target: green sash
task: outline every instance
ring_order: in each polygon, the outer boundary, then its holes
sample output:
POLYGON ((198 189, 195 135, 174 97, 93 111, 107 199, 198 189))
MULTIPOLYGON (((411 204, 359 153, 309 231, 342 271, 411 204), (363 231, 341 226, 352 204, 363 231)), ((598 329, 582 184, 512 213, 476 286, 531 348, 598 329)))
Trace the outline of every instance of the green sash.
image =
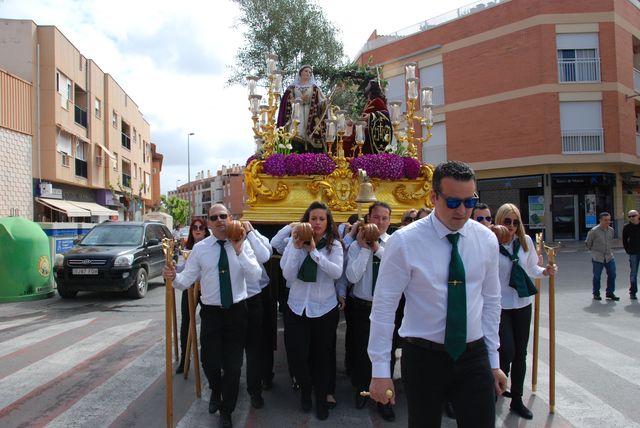
MULTIPOLYGON (((297 278, 305 282, 315 282, 317 278, 317 264, 308 253, 299 270, 297 278)), ((327 242, 324 236, 316 245, 316 249, 319 250, 325 247, 327 242)))
POLYGON ((500 245, 499 247, 500 253, 509 258, 512 262, 512 266, 509 284, 509 286, 517 290, 519 297, 527 297, 535 295, 538 291, 528 275, 519 263, 519 260, 517 255, 520 248, 520 243, 518 239, 516 239, 513 244, 513 254, 510 254, 504 246, 500 245))

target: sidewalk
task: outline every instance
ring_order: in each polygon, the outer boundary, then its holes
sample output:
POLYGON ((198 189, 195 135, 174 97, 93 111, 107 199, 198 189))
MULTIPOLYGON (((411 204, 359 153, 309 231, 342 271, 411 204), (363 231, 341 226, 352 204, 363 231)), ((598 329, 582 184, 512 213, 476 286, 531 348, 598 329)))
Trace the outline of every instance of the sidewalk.
MULTIPOLYGON (((573 240, 571 241, 562 241, 556 242, 554 241, 551 245, 555 246, 560 245, 559 252, 587 252, 585 245, 585 241, 581 240, 573 240)), ((618 238, 613 240, 612 248, 617 249, 623 249, 622 240, 618 238)))

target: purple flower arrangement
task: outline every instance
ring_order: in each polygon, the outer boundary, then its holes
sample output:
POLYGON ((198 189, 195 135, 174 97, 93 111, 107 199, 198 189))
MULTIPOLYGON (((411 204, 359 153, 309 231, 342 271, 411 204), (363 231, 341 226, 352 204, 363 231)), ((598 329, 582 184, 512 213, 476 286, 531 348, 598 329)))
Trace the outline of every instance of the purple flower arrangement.
MULTIPOLYGON (((416 159, 389 153, 363 155, 350 159, 350 167, 355 175, 359 169, 364 169, 369 177, 390 180, 396 180, 405 178, 414 179, 420 175, 421 163, 416 159)), ((332 174, 336 167, 335 162, 326 154, 309 153, 284 155, 276 153, 271 155, 265 160, 263 169, 265 173, 273 176, 322 175, 332 174)), ((251 161, 253 157, 248 160, 247 164, 251 161)))
POLYGON ((256 154, 252 154, 247 160, 245 164, 245 166, 247 166, 254 160, 259 159, 258 155, 256 154))

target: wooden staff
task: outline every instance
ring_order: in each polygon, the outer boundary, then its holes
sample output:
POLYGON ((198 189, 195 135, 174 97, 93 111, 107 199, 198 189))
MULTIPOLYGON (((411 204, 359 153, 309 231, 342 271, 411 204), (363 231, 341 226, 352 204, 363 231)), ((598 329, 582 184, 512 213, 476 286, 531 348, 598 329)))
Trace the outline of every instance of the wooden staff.
MULTIPOLYGON (((555 413, 555 276, 551 275, 549 278, 549 403, 550 413, 555 413)), ((556 251, 558 246, 553 247, 544 245, 545 250, 547 254, 549 265, 555 266, 556 258, 556 251)))
MULTIPOLYGON (((539 346, 538 348, 539 340, 540 305, 541 279, 537 278, 535 280, 535 285, 538 291, 535 296, 534 301, 534 322, 533 345, 532 383, 532 391, 536 393, 537 387, 538 359, 539 346)), ((536 233, 536 249, 538 256, 542 256, 543 246, 543 241, 542 237, 543 233, 541 232, 536 233)))
MULTIPOLYGON (((201 398, 201 380, 200 376, 197 338, 196 319, 196 314, 195 309, 200 288, 200 284, 198 280, 192 288, 187 289, 189 313, 189 331, 185 351, 184 378, 187 379, 190 365, 190 360, 191 352, 193 352, 196 397, 201 398)), ((186 261, 190 253, 187 253, 183 255, 186 261)))
POLYGON ((172 288, 171 298, 172 304, 171 303, 172 311, 172 319, 173 337, 176 340, 173 340, 174 347, 175 361, 179 361, 180 357, 178 344, 179 338, 177 328, 176 302, 174 289, 172 288))
MULTIPOLYGON (((166 389, 166 423, 168 428, 173 428, 173 383, 172 346, 172 329, 171 329, 173 313, 171 307, 174 302, 174 291, 171 279, 165 279, 165 323, 166 365, 165 369, 166 389)), ((168 268, 173 266, 173 256, 174 240, 169 238, 163 238, 162 243, 163 250, 165 257, 165 264, 168 268)))

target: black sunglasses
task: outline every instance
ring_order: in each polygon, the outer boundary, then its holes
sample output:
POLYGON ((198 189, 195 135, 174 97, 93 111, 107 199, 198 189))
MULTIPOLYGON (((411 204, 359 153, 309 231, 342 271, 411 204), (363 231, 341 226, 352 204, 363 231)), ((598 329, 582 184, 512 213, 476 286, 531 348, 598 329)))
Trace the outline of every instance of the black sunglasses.
POLYGON ((440 195, 444 198, 446 202, 447 208, 452 209, 456 209, 463 203, 465 208, 470 209, 474 208, 477 204, 479 200, 479 197, 475 195, 471 197, 464 199, 448 197, 439 191, 435 192, 440 195))
POLYGON ((206 230, 206 226, 197 224, 193 226, 193 230, 197 230, 202 231, 206 230))
POLYGON ((209 215, 209 220, 214 221, 214 222, 218 220, 219 217, 222 220, 224 220, 228 218, 228 214, 215 214, 213 215, 209 215))
POLYGON ((476 219, 476 221, 481 222, 484 220, 488 221, 486 222, 490 222, 492 221, 492 217, 490 216, 477 216, 476 219))
POLYGON ((638 214, 633 214, 631 215, 627 216, 630 218, 638 217, 638 214))
POLYGON ((506 226, 510 226, 513 224, 514 227, 519 227, 520 225, 520 221, 517 219, 512 220, 511 218, 505 218, 502 223, 506 226))

